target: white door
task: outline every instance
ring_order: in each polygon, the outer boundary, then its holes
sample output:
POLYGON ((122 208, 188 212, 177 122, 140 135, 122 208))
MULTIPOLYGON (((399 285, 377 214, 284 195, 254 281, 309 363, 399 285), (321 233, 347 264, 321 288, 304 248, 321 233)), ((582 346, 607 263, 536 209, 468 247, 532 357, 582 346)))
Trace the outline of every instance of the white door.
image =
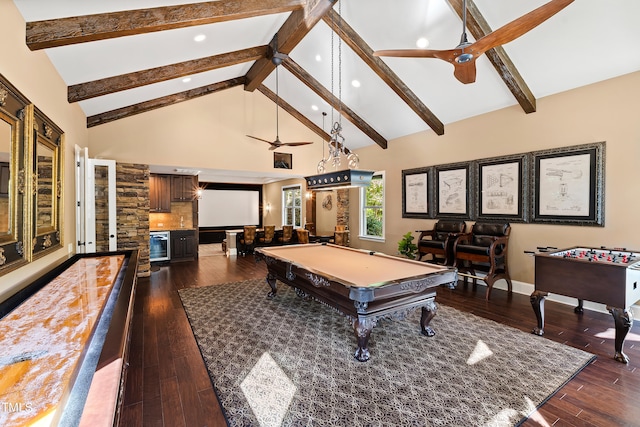
POLYGON ((116 196, 116 164, 115 160, 93 159, 87 159, 86 168, 85 207, 85 252, 91 253, 117 250, 116 196))
POLYGON ((88 161, 88 148, 82 148, 75 144, 75 166, 76 206, 76 242, 75 249, 76 253, 86 253, 85 209, 86 203, 86 165, 88 161))

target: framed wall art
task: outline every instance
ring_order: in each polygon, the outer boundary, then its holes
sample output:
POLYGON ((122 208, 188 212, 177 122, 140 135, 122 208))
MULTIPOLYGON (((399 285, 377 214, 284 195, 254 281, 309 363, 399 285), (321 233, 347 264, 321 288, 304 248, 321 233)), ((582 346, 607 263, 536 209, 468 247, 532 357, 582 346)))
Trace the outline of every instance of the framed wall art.
POLYGON ((475 169, 478 190, 477 195, 477 218, 481 220, 497 220, 523 222, 527 220, 529 195, 528 156, 524 154, 477 160, 475 169))
POLYGON ((432 218, 433 210, 432 206, 433 204, 432 198, 433 198, 432 184, 433 178, 433 167, 402 170, 402 218, 432 218))
POLYGON ((604 174, 605 142, 594 143, 535 152, 532 153, 533 161, 532 173, 534 185, 532 208, 532 221, 542 223, 604 226, 604 174))
POLYGON ((472 209, 474 196, 473 186, 473 182, 471 174, 471 163, 466 162, 462 163, 435 166, 436 201, 437 217, 444 218, 471 219, 473 215, 472 209))
POLYGON ((284 153, 274 152, 274 168, 291 169, 292 169, 292 154, 288 153, 284 153))

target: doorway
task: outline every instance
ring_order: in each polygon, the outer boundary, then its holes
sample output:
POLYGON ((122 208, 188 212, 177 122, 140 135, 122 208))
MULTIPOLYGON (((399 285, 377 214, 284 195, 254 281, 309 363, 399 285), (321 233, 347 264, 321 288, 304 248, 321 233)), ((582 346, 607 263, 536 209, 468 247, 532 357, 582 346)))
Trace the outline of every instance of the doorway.
POLYGON ((90 253, 112 251, 117 250, 116 174, 116 160, 92 159, 88 158, 88 149, 75 146, 76 166, 76 253, 90 253))

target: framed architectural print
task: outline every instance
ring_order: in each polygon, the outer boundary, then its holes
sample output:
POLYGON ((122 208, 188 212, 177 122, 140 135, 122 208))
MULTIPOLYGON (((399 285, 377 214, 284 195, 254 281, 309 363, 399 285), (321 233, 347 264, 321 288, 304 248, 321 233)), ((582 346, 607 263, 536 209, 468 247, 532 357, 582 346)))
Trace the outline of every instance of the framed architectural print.
POLYGON ((402 170, 402 218, 432 218, 433 209, 432 194, 433 168, 430 167, 426 168, 422 168, 406 170, 402 170))
POLYGON ((274 168, 291 169, 292 169, 292 154, 288 153, 286 153, 274 152, 274 168))
POLYGON ((477 195, 477 218, 481 220, 495 220, 523 222, 527 220, 529 198, 528 191, 528 156, 524 154, 477 160, 475 170, 478 190, 477 195))
POLYGON ((456 164, 440 165, 435 167, 436 200, 437 218, 444 218, 471 219, 473 215, 472 207, 474 198, 473 183, 471 172, 471 163, 466 162, 456 164))
POLYGON ((604 226, 604 172, 605 142, 594 143, 535 152, 533 154, 533 176, 534 186, 532 208, 532 222, 547 223, 600 226, 604 226))

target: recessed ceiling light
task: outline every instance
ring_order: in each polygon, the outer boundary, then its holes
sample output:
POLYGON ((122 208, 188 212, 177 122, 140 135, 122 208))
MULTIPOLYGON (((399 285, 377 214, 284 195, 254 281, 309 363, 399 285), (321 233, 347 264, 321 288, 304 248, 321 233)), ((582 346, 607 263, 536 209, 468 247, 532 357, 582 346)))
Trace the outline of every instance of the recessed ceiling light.
POLYGON ((194 41, 199 42, 201 42, 205 40, 206 39, 206 35, 203 34, 199 34, 194 37, 194 41))
POLYGON ((320 108, 316 105, 312 105, 311 108, 313 111, 318 111, 319 109, 320 108))
POLYGON ((320 55, 318 53, 315 57, 315 59, 317 62, 321 62, 322 59, 320 55))
POLYGON ((182 79, 183 84, 184 83, 187 83, 191 81, 191 78, 190 77, 186 77, 182 79))
POLYGON ((419 48, 425 48, 429 46, 429 41, 427 38, 421 37, 416 42, 416 46, 419 48))
POLYGON ((351 83, 353 87, 359 88, 361 85, 360 81, 358 80, 353 80, 351 83))

